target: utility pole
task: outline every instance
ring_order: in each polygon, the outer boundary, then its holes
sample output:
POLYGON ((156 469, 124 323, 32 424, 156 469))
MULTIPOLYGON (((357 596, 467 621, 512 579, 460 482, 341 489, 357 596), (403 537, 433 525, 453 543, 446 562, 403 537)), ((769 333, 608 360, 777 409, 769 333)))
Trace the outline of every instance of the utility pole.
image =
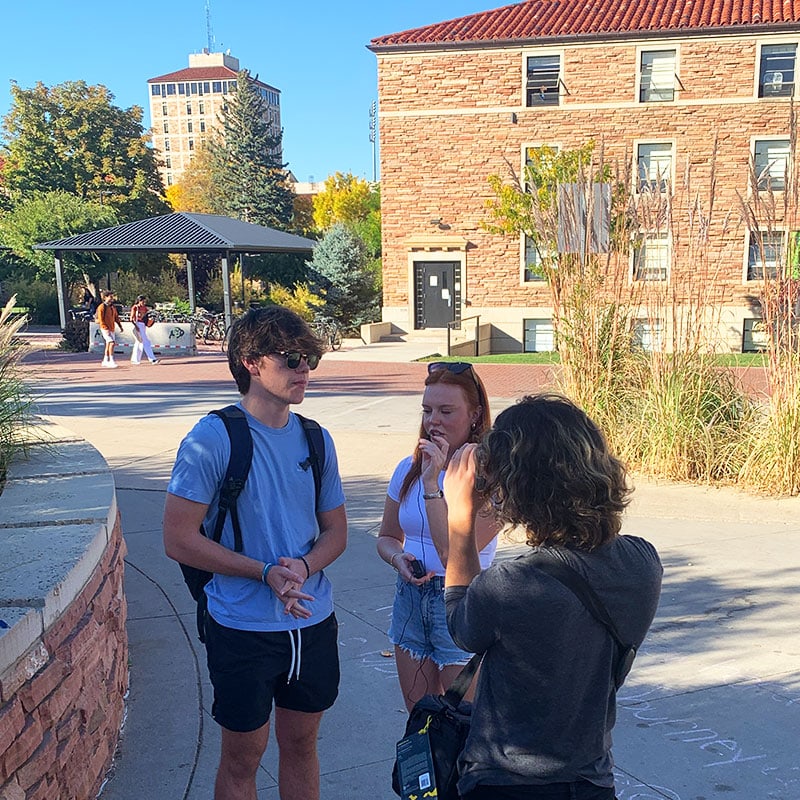
POLYGON ((374 184, 376 181, 376 138, 377 116, 376 100, 373 100, 371 104, 369 114, 370 118, 369 127, 369 139, 372 145, 372 180, 374 184))

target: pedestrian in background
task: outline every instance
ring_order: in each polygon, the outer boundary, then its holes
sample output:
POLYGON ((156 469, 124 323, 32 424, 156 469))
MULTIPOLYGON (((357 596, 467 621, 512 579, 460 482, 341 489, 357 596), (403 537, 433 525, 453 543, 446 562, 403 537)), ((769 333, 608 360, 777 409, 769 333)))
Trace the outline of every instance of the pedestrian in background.
POLYGON ((103 291, 102 295, 103 301, 96 309, 96 321, 100 327, 105 344, 103 361, 101 367, 114 368, 118 367, 114 359, 114 350, 116 338, 116 326, 122 333, 123 329, 115 303, 115 295, 110 291, 103 291))
POLYGON ((160 362, 155 356, 147 333, 149 308, 146 304, 147 298, 145 295, 138 295, 135 304, 131 307, 130 316, 130 320, 133 324, 133 329, 135 340, 133 347, 131 358, 131 363, 137 365, 141 363, 143 353, 151 363, 156 364, 160 362))

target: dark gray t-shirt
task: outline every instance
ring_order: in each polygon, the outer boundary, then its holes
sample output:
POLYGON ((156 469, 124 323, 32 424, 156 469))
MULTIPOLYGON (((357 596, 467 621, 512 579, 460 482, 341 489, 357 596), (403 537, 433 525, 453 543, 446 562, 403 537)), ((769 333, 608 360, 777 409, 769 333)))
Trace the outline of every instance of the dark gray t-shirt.
MULTIPOLYGON (((566 586, 536 568, 528 554, 492 566, 476 577, 468 587, 450 587, 445 592, 448 626, 454 641, 466 651, 486 653, 479 676, 470 734, 462 757, 459 789, 462 794, 478 785, 536 785, 584 779, 600 786, 613 787, 611 733, 615 720, 616 694, 612 677, 617 648, 611 636, 566 586)), ((553 548, 532 549, 565 561, 586 579, 603 601, 624 642, 638 646, 642 642, 657 610, 663 570, 656 549, 642 538, 621 535, 611 543, 592 552, 553 548)))

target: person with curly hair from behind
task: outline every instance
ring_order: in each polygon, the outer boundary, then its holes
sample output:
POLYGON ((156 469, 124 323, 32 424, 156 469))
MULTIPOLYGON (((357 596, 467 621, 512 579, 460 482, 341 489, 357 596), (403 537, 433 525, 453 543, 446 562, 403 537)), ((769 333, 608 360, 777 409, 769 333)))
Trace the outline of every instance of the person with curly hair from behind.
POLYGON ((537 560, 554 560, 578 573, 602 601, 623 642, 639 648, 658 608, 663 569, 655 548, 641 537, 619 534, 630 492, 624 466, 612 453, 598 426, 570 400, 552 393, 526 397, 501 413, 481 444, 465 444, 452 457, 443 484, 448 507, 449 556, 445 576, 448 627, 455 642, 465 650, 484 654, 473 708, 471 729, 459 762, 459 793, 464 800, 517 800, 533 798, 556 800, 615 800, 611 744, 621 652, 614 638, 568 587, 536 565, 537 560), (524 530, 531 552, 481 571, 475 534, 477 518, 488 497, 499 522, 524 530))

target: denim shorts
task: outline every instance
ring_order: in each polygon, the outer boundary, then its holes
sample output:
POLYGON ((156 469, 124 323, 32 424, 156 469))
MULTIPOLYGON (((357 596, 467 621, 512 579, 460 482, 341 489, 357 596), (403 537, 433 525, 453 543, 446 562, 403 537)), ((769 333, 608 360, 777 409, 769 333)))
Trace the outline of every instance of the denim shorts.
POLYGON ((457 647, 453 641, 447 628, 444 595, 444 577, 436 576, 421 586, 406 583, 398 574, 391 622, 388 634, 390 641, 417 660, 429 659, 440 667, 466 664, 471 655, 457 647))

